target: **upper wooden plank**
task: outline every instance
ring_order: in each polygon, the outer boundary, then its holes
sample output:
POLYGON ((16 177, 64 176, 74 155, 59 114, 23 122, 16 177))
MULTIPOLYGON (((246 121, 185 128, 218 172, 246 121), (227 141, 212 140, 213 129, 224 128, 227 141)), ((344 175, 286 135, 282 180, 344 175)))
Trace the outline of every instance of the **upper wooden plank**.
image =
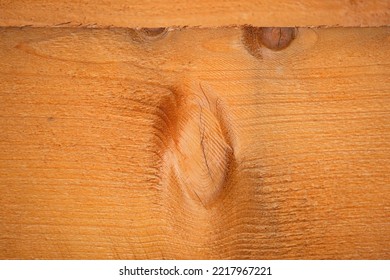
POLYGON ((150 27, 173 26, 205 26, 209 27, 246 24, 258 26, 381 26, 390 25, 390 0, 375 0, 371 1, 357 0, 283 0, 279 1, 267 0, 217 0, 211 1, 205 0, 191 1, 173 0, 169 1, 161 0, 109 0, 98 2, 91 0, 71 0, 67 1, 51 0, 36 0, 32 1, 22 0, 0 0, 0 26, 78 26, 103 27, 111 26, 122 27, 150 27))

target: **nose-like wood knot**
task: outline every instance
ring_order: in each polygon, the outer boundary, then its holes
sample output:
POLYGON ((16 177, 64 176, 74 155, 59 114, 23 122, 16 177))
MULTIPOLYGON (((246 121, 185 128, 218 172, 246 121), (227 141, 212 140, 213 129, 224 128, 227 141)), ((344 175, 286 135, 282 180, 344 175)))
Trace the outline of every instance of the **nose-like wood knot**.
POLYGON ((217 199, 227 184, 234 160, 234 149, 232 143, 233 134, 226 106, 222 100, 216 95, 207 90, 200 84, 196 90, 174 90, 174 94, 162 107, 165 117, 165 125, 164 132, 166 141, 164 157, 164 165, 169 168, 163 172, 170 172, 175 181, 170 183, 176 184, 191 198, 204 206, 208 205, 217 199))

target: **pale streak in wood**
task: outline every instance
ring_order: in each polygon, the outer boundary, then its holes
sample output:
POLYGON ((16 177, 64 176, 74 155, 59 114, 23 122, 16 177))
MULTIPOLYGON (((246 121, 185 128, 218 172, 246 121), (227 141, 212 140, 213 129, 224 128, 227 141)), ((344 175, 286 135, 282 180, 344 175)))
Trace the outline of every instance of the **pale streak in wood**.
POLYGON ((137 32, 121 29, 102 30, 84 29, 34 29, 4 28, 0 33, 0 258, 38 258, 136 258, 257 258, 261 259, 284 258, 390 258, 390 229, 389 222, 390 174, 390 29, 298 29, 296 37, 286 49, 277 52, 264 48, 260 58, 253 57, 243 44, 243 32, 240 28, 176 30, 151 41, 140 38, 137 32), (186 194, 180 185, 167 183, 163 155, 166 132, 161 130, 165 101, 172 97, 172 89, 183 88, 188 95, 199 93, 199 84, 223 100, 235 135, 233 139, 235 166, 229 181, 212 204, 205 207, 186 194))
POLYGON ((375 26, 390 25, 390 0, 285 0, 278 1, 270 0, 199 0, 193 1, 173 0, 169 1, 163 0, 148 1, 140 0, 111 0, 105 1, 83 0, 70 0, 66 1, 54 0, 36 0, 32 1, 22 0, 0 0, 0 26, 21 26, 25 25, 40 26, 76 26, 80 25, 94 27, 98 26, 133 27, 193 26, 213 27, 248 24, 258 26, 375 26))

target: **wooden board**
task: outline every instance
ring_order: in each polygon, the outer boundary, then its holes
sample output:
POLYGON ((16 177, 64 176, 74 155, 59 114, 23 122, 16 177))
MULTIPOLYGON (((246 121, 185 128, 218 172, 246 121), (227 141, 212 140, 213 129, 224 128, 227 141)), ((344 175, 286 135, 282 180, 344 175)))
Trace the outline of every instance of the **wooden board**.
POLYGON ((146 1, 142 0, 111 0, 105 1, 83 0, 70 0, 66 1, 54 0, 36 0, 32 1, 24 0, 0 0, 0 26, 75 26, 104 27, 110 26, 121 27, 155 27, 178 26, 195 26, 212 27, 238 25, 273 26, 375 26, 390 25, 390 1, 386 0, 365 1, 361 0, 288 0, 275 1, 271 0, 203 0, 191 1, 173 0, 169 1, 163 0, 146 1))
POLYGON ((0 259, 185 259, 189 258, 258 259, 361 259, 390 258, 390 49, 390 28, 270 29, 239 28, 157 30, 109 29, 1 28, 0 36, 0 259))

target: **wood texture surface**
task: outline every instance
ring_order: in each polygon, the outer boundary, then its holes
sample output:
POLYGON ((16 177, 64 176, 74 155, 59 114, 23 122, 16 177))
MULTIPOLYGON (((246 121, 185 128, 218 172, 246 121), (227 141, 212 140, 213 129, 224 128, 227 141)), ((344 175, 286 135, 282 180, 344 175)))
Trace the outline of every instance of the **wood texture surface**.
POLYGON ((279 1, 267 0, 201 0, 193 1, 173 0, 169 1, 163 0, 146 1, 142 0, 111 0, 105 1, 83 0, 70 0, 66 1, 54 0, 0 0, 0 26, 22 26, 26 25, 39 26, 79 26, 100 27, 104 26, 127 27, 155 27, 178 26, 195 26, 212 27, 238 25, 271 26, 344 26, 377 26, 390 25, 390 1, 386 0, 283 0, 279 1))
POLYGON ((0 258, 5 259, 161 259, 213 258, 240 259, 361 259, 390 258, 390 28, 348 28, 276 30, 245 28, 152 30, 111 29, 1 28, 0 36, 0 258))

